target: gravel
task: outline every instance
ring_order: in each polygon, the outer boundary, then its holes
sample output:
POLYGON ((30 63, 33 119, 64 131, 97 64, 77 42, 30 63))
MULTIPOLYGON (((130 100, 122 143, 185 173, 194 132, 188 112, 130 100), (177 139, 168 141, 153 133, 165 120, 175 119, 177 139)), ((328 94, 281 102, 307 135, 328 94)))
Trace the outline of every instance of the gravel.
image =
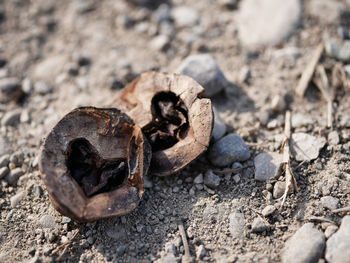
POLYGON ((255 173, 255 180, 260 181, 265 181, 269 179, 277 178, 280 174, 281 167, 283 159, 283 155, 275 152, 268 152, 266 153, 261 153, 257 155, 254 159, 255 173))
POLYGON ((203 181, 206 186, 214 189, 216 188, 220 185, 220 181, 221 181, 220 177, 215 174, 214 174, 212 170, 209 170, 205 173, 203 181))
POLYGON ((177 69, 176 72, 192 77, 194 79, 205 88, 205 94, 210 97, 223 90, 224 90, 228 83, 225 77, 214 58, 211 54, 202 54, 198 55, 191 55, 186 58, 177 69))
POLYGON ((317 158, 321 149, 325 146, 327 140, 323 137, 317 137, 304 133, 294 133, 292 134, 291 143, 291 152, 294 157, 297 161, 309 161, 313 160, 317 158))
POLYGON ((320 231, 316 229, 312 223, 307 223, 302 226, 286 243, 284 251, 282 255, 282 263, 317 263, 322 256, 325 246, 325 238, 324 234, 320 231))
POLYGON ((337 209, 338 208, 339 200, 340 199, 330 196, 325 196, 321 198, 321 203, 324 208, 331 210, 337 209))
POLYGON ((266 231, 264 230, 268 230, 269 227, 268 227, 263 219, 259 217, 257 217, 253 220, 252 225, 252 232, 255 233, 260 233, 266 231))
POLYGON ((16 185, 17 182, 20 177, 24 174, 21 168, 16 168, 12 170, 11 170, 9 174, 5 178, 7 182, 11 185, 16 185))
POLYGON ((237 134, 233 133, 234 134, 229 134, 219 140, 212 145, 209 151, 209 159, 215 166, 224 167, 229 165, 236 161, 247 161, 250 157, 250 152, 248 146, 244 142, 241 137, 237 134))
POLYGON ((339 230, 328 239, 326 248, 325 257, 328 263, 349 263, 350 261, 350 252, 349 248, 350 240, 350 215, 346 215, 348 216, 343 217, 339 230))

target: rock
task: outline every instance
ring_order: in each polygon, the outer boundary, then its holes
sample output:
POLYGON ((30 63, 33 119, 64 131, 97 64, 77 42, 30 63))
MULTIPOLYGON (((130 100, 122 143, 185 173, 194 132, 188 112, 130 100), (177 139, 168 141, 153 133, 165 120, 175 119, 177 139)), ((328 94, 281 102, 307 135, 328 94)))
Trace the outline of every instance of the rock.
POLYGON ((24 154, 21 152, 20 151, 13 153, 10 157, 10 163, 16 164, 14 165, 17 167, 18 167, 22 165, 24 160, 24 154))
POLYGON ((154 21, 158 24, 160 24, 164 22, 168 22, 171 21, 171 9, 169 5, 164 3, 163 3, 153 12, 152 17, 154 21))
POLYGON ((350 115, 346 114, 344 114, 340 116, 340 126, 341 126, 345 128, 350 128, 350 115))
POLYGON ((310 125, 311 125, 315 122, 314 121, 310 116, 298 113, 294 114, 292 114, 291 121, 291 123, 292 127, 296 128, 305 126, 310 125))
POLYGON ((204 178, 204 184, 208 187, 215 189, 216 188, 220 185, 220 181, 221 181, 220 177, 215 174, 214 174, 212 170, 209 170, 205 173, 204 178))
POLYGON ((225 136, 218 141, 213 144, 209 151, 209 158, 213 165, 222 167, 227 166, 236 161, 247 161, 250 157, 250 153, 249 149, 242 139, 238 134, 229 134, 225 136))
POLYGON ((266 110, 263 110, 259 111, 258 116, 259 122, 262 124, 260 125, 266 126, 269 122, 270 115, 270 111, 265 109, 266 110))
POLYGON ((276 207, 272 205, 267 205, 262 211, 262 215, 265 217, 272 215, 276 210, 276 207))
POLYGON ((320 20, 324 22, 333 24, 336 23, 340 19, 342 11, 346 8, 343 3, 339 2, 340 1, 319 0, 311 0, 307 2, 308 4, 308 8, 310 15, 316 17, 320 20))
POLYGON ((199 55, 191 55, 186 58, 178 68, 176 72, 192 77, 195 80, 205 88, 205 94, 210 97, 219 92, 225 89, 228 83, 228 82, 216 62, 212 55, 208 54, 201 54, 199 55))
POLYGON ((237 22, 238 26, 239 37, 243 44, 247 46, 264 45, 273 45, 281 41, 292 33, 293 33, 300 20, 302 9, 300 1, 296 0, 288 0, 284 1, 276 0, 244 0, 240 5, 237 22))
POLYGON ((20 118, 20 122, 23 123, 29 123, 30 121, 30 117, 28 109, 24 109, 21 113, 20 118))
POLYGON ((236 212, 232 212, 229 216, 229 230, 232 236, 232 237, 240 239, 242 239, 244 236, 245 222, 244 214, 237 211, 236 212))
POLYGON ((285 189, 285 182, 277 181, 274 186, 273 193, 273 198, 277 199, 283 196, 285 189))
POLYGON ((333 39, 330 40, 325 43, 325 48, 327 55, 345 63, 350 61, 350 40, 347 40, 342 43, 340 43, 337 41, 333 39))
POLYGON ((3 179, 9 172, 9 168, 5 166, 6 167, 1 167, 0 170, 0 179, 3 179))
POLYGON ((11 208, 15 208, 22 200, 24 198, 25 194, 23 191, 20 192, 10 198, 10 204, 11 208))
POLYGON ((52 92, 53 90, 52 86, 48 85, 46 82, 42 81, 39 81, 34 84, 34 91, 39 94, 44 95, 52 92))
POLYGON ((283 155, 279 153, 275 152, 269 152, 265 153, 261 153, 257 155, 254 159, 255 173, 255 180, 261 181, 265 181, 269 179, 276 178, 280 175, 280 171, 283 159, 283 155))
POLYGON ((325 231, 325 236, 327 239, 333 235, 338 229, 338 227, 334 225, 331 225, 327 227, 325 231))
POLYGON ((202 259, 206 256, 207 252, 204 246, 205 245, 201 245, 197 247, 196 251, 196 255, 197 259, 202 259))
POLYGON ((257 217, 253 220, 252 227, 252 232, 255 233, 260 233, 266 231, 264 230, 268 230, 268 226, 267 226, 262 218, 258 217, 257 217))
POLYGON ((282 263, 317 263, 320 258, 322 257, 325 246, 325 238, 323 233, 315 228, 312 223, 307 223, 302 226, 287 242, 285 246, 282 256, 282 263))
POLYGON ((171 15, 174 20, 176 25, 180 27, 192 27, 200 23, 200 17, 198 12, 194 9, 190 7, 186 6, 177 6, 172 9, 171 15))
POLYGON ((153 187, 153 184, 151 180, 150 182, 150 179, 146 177, 144 177, 144 187, 149 189, 153 187))
POLYGON ((41 189, 41 186, 38 185, 34 185, 32 190, 33 194, 37 197, 40 197, 42 195, 43 191, 42 187, 41 189))
POLYGON ((3 78, 5 79, 0 79, 0 102, 5 103, 9 102, 10 101, 14 101, 18 102, 19 100, 23 98, 24 94, 20 83, 17 79, 13 78, 3 78))
POLYGON ((324 208, 331 210, 337 209, 338 208, 339 200, 340 199, 330 196, 325 196, 321 198, 321 203, 324 208))
POLYGON ((56 228, 56 226, 55 217, 54 217, 50 215, 44 215, 39 219, 40 223, 43 228, 56 228))
POLYGON ((200 174, 196 176, 193 182, 196 184, 202 184, 204 180, 203 179, 203 175, 201 172, 200 174))
MULTIPOLYGON (((10 161, 10 156, 9 154, 5 154, 1 156, 0 159, 0 167, 3 167, 8 166, 8 165, 10 161)), ((0 145, 1 147, 1 142, 0 145)))
POLYGON ((43 80, 49 83, 56 79, 56 77, 60 75, 63 71, 65 63, 66 65, 67 58, 61 54, 58 55, 49 57, 48 57, 44 60, 38 64, 36 66, 34 70, 33 75, 35 80, 43 80))
POLYGON ((168 36, 166 35, 158 35, 151 40, 150 45, 151 48, 156 51, 164 51, 168 48, 170 40, 168 36))
POLYGON ((286 107, 286 103, 284 97, 280 95, 276 95, 272 98, 271 103, 271 109, 275 112, 280 113, 278 112, 283 112, 286 107))
POLYGON ((233 179, 236 184, 240 182, 241 178, 240 178, 239 174, 237 174, 233 176, 233 179))
POLYGON ((71 222, 71 219, 69 217, 63 216, 61 223, 63 224, 67 224, 71 222))
POLYGON ((215 107, 213 107, 214 119, 214 124, 212 134, 212 138, 216 141, 223 137, 223 136, 226 132, 226 125, 223 120, 220 116, 218 112, 215 107))
POLYGON ((293 135, 292 133, 291 144, 291 152, 296 160, 299 161, 309 161, 313 160, 317 158, 319 154, 319 151, 325 146, 326 142, 325 138, 312 136, 305 133, 294 133, 293 135))
POLYGON ((338 145, 340 141, 339 135, 337 131, 333 130, 335 131, 331 131, 328 135, 328 143, 331 145, 338 145))
POLYGON ((1 120, 1 125, 4 126, 17 126, 20 122, 21 109, 16 109, 5 113, 2 119, 1 120))
POLYGON ((7 175, 5 179, 9 184, 13 186, 14 185, 16 184, 19 178, 23 175, 23 170, 22 172, 21 168, 16 168, 12 170, 11 170, 9 174, 7 175))

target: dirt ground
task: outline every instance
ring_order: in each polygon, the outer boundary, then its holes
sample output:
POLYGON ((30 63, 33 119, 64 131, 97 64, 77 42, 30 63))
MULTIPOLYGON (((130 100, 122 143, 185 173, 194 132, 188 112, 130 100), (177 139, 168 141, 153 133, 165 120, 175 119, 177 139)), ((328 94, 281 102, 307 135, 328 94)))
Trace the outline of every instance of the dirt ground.
MULTIPOLYGON (((334 111, 333 130, 338 132, 340 140, 337 145, 325 144, 314 161, 299 162, 292 160, 291 165, 297 181, 298 191, 289 195, 283 209, 264 219, 269 227, 259 234, 252 231, 252 222, 268 204, 278 205, 278 200, 266 198, 266 192, 271 192, 276 181, 285 181, 284 175, 273 181, 261 182, 254 180, 254 156, 263 151, 279 151, 284 128, 284 111, 270 114, 267 125, 261 119, 276 95, 284 97, 292 114, 302 114, 312 119, 308 126, 295 128, 293 132, 305 132, 311 135, 327 137, 331 130, 327 125, 327 103, 315 85, 310 84, 303 99, 295 96, 295 88, 317 45, 329 37, 339 38, 339 28, 349 29, 350 22, 346 16, 332 21, 311 15, 306 1, 302 2, 303 10, 300 24, 289 37, 273 46, 250 48, 243 45, 239 40, 236 21, 239 7, 228 8, 223 3, 228 1, 204 1, 172 0, 171 9, 184 4, 198 11, 200 27, 173 27, 172 37, 165 48, 156 48, 152 41, 159 30, 154 18, 155 7, 144 6, 144 2, 156 5, 158 1, 92 1, 25 1, 0 1, 0 57, 7 62, 0 69, 0 79, 13 77, 20 83, 26 95, 18 104, 12 100, 0 103, 0 120, 8 112, 19 110, 20 118, 15 125, 6 125, 2 122, 0 132, 0 156, 18 154, 22 156, 9 164, 12 169, 19 167, 23 172, 16 185, 11 185, 3 177, 0 187, 0 262, 152 262, 160 259, 164 262, 176 262, 185 253, 178 228, 178 221, 183 220, 188 237, 192 257, 204 246, 206 253, 195 261, 214 262, 281 262, 281 255, 286 242, 303 224, 313 217, 322 218, 313 222, 318 229, 325 231, 325 218, 339 226, 344 213, 332 213, 321 205, 320 197, 331 195, 339 200, 338 207, 350 206, 350 181, 349 156, 350 125, 343 124, 350 114, 350 90, 345 84, 338 88, 333 104, 334 111), (182 171, 166 178, 148 177, 148 184, 143 199, 133 212, 125 216, 81 224, 65 218, 54 209, 50 202, 38 169, 38 152, 43 139, 59 119, 76 107, 86 105, 100 107, 109 106, 124 85, 143 72, 154 70, 173 73, 187 55, 209 52, 213 55, 225 76, 231 83, 224 92, 212 97, 213 105, 217 108, 227 127, 227 133, 237 132, 249 147, 252 157, 244 163, 237 182, 233 178, 237 173, 216 173, 222 178, 219 187, 215 189, 195 185, 193 180, 198 174, 220 169, 209 164, 206 153, 182 171), (231 237, 229 215, 236 211, 244 214, 244 235, 240 238, 231 237), (250 79, 242 82, 242 68, 249 68, 250 79), (53 221, 45 228, 42 221, 45 215, 53 216, 53 221), (20 193, 21 200, 14 206, 12 197, 20 193), (164 259, 171 249, 176 260, 164 259)), ((320 62, 329 71, 338 61, 324 55, 320 62)), ((348 8, 348 2, 338 1, 348 8)), ((324 256, 319 262, 325 262, 324 256)))

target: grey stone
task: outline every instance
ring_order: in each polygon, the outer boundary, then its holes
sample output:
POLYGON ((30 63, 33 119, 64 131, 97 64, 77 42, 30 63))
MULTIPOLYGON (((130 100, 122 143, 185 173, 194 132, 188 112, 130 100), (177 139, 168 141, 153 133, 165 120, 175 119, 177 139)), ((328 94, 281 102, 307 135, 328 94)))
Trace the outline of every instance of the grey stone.
POLYGON ((277 181, 274 186, 273 193, 273 198, 277 199, 283 196, 285 189, 285 182, 279 181, 277 181))
POLYGON ((238 79, 239 83, 248 83, 249 79, 251 78, 251 74, 250 70, 248 66, 243 66, 239 72, 238 79))
POLYGON ((162 4, 153 12, 152 16, 153 20, 158 24, 165 22, 167 22, 171 21, 171 9, 169 5, 167 4, 162 4))
POLYGON ((209 158, 213 165, 222 167, 227 166, 236 161, 247 161, 250 157, 250 153, 249 149, 242 139, 238 134, 228 134, 213 144, 209 151, 209 158))
POLYGON ((61 223, 63 224, 67 224, 71 222, 71 219, 69 217, 63 216, 61 223))
POLYGON ((203 182, 203 175, 201 172, 200 174, 196 176, 193 182, 196 184, 202 184, 203 182))
POLYGON ((233 179, 236 184, 239 183, 241 179, 239 174, 237 174, 233 176, 233 179))
POLYGON ((220 177, 215 174, 214 174, 212 170, 209 170, 205 173, 204 178, 204 184, 208 187, 215 189, 216 188, 220 185, 220 181, 221 181, 220 177))
POLYGON ((147 177, 144 177, 144 187, 149 189, 153 187, 153 185, 152 181, 149 181, 151 180, 147 177))
POLYGON ((205 88, 205 94, 208 96, 212 96, 217 93, 225 89, 228 83, 224 75, 215 60, 211 54, 201 54, 197 55, 191 55, 186 58, 181 64, 176 71, 177 72, 191 77, 195 80, 205 88))
POLYGON ((56 228, 56 226, 55 217, 54 217, 50 215, 43 215, 40 219, 39 221, 42 227, 45 228, 56 228))
POLYGON ((286 107, 286 103, 284 98, 285 97, 277 94, 272 98, 271 103, 271 108, 273 111, 278 113, 283 112, 286 107))
POLYGON ((280 171, 283 159, 283 155, 279 153, 275 152, 269 152, 265 153, 261 153, 257 155, 254 159, 255 171, 255 180, 261 181, 265 181, 272 178, 276 178, 280 175, 280 171))
POLYGON ((294 114, 293 114, 291 118, 291 123, 292 127, 296 128, 305 126, 310 125, 314 123, 314 121, 310 116, 298 113, 294 114))
POLYGON ((165 51, 169 45, 170 39, 167 35, 160 35, 156 36, 151 40, 150 45, 151 48, 156 51, 165 51))
POLYGON ((226 132, 226 125, 220 116, 218 112, 215 107, 213 107, 214 119, 214 125, 212 133, 212 138, 216 141, 223 137, 223 136, 226 132))
POLYGON ((340 43, 337 41, 333 39, 329 40, 328 40, 325 45, 325 48, 327 55, 336 59, 343 62, 349 62, 350 60, 350 40, 347 40, 342 43, 340 43))
MULTIPOLYGON (((3 167, 8 165, 10 161, 10 156, 9 154, 5 154, 1 156, 0 159, 0 167, 3 167)), ((0 145, 1 147, 1 143, 0 145)))
POLYGON ((324 234, 325 234, 325 236, 327 239, 333 235, 338 229, 338 227, 334 225, 331 225, 327 227, 324 234))
POLYGON ((348 114, 344 114, 340 116, 340 125, 345 128, 350 128, 350 115, 348 114))
POLYGON ((53 90, 52 86, 48 85, 46 82, 42 81, 39 81, 34 84, 34 91, 39 94, 44 95, 52 92, 53 90))
POLYGON ((202 259, 206 256, 207 252, 204 246, 205 245, 199 245, 196 250, 196 255, 197 259, 202 259))
POLYGON ((296 0, 288 0, 284 1, 276 0, 266 0, 262 1, 258 0, 246 0, 241 3, 237 18, 239 37, 243 44, 247 46, 266 45, 272 45, 281 41, 292 33, 293 33, 300 20, 302 9, 300 1, 296 0))
POLYGON ((328 143, 331 145, 335 145, 339 144, 340 140, 338 132, 334 130, 335 131, 331 131, 328 135, 328 143))
POLYGON ((257 217, 253 220, 252 225, 252 232, 255 233, 260 233, 266 231, 264 230, 268 230, 268 226, 267 226, 262 218, 258 217, 257 217))
POLYGON ((21 98, 23 97, 24 93, 22 89, 21 85, 17 79, 13 78, 3 78, 5 79, 0 79, 0 102, 5 103, 9 102, 10 101, 17 101, 21 98))
POLYGON ((5 177, 5 180, 11 185, 15 185, 20 177, 23 175, 23 170, 22 172, 21 168, 16 168, 12 170, 11 170, 9 174, 5 177))
POLYGON ((324 22, 333 24, 340 20, 339 19, 343 10, 345 10, 344 4, 338 1, 320 0, 311 0, 307 2, 308 4, 308 9, 311 15, 318 18, 320 20, 324 22))
POLYGON ((14 109, 16 110, 12 110, 5 113, 1 121, 1 124, 4 126, 17 126, 20 122, 21 109, 14 109))
POLYGON ((172 9, 171 15, 174 20, 176 25, 180 27, 191 27, 196 25, 199 24, 200 20, 200 16, 198 12, 194 9, 190 7, 186 6, 177 6, 172 9))
POLYGON ((270 111, 266 109, 264 110, 259 111, 258 116, 259 122, 262 124, 260 125, 266 126, 269 122, 270 115, 270 111))
POLYGON ((0 179, 3 179, 9 172, 9 168, 7 167, 1 167, 0 170, 0 179))
POLYGON ((12 154, 10 158, 10 162, 16 165, 16 167, 18 167, 22 165, 24 160, 24 154, 21 152, 16 152, 12 154))
POLYGON ((22 191, 18 193, 10 198, 10 204, 11 208, 15 208, 23 199, 25 197, 25 193, 22 191))
POLYGON ((237 211, 236 211, 229 214, 229 230, 232 236, 232 237, 240 239, 242 239, 244 236, 245 222, 244 214, 237 211))
POLYGON ((338 208, 339 200, 340 199, 330 196, 325 196, 321 198, 321 203, 324 208, 331 210, 337 209, 338 208))
POLYGON ((325 246, 325 237, 323 233, 315 228, 312 223, 307 223, 302 226, 287 242, 284 250, 282 256, 282 263, 317 263, 320 258, 322 257, 325 246))
POLYGON ((317 137, 304 133, 294 133, 292 134, 291 143, 291 152, 296 160, 299 161, 309 161, 313 160, 317 158, 319 154, 319 151, 324 147, 326 143, 326 139, 322 137, 317 137))
POLYGON ((37 197, 40 197, 42 195, 43 191, 42 187, 41 189, 41 186, 38 185, 34 185, 32 190, 33 194, 37 197))
POLYGON ((265 217, 272 215, 276 210, 276 207, 272 205, 267 205, 262 211, 262 215, 265 217))

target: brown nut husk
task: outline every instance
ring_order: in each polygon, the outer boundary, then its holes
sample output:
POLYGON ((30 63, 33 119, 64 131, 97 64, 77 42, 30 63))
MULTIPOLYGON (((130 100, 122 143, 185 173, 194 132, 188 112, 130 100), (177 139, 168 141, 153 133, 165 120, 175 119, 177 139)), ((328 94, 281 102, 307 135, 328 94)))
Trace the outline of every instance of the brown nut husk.
POLYGON ((150 170, 152 174, 160 176, 166 176, 178 171, 183 168, 207 149, 210 141, 213 125, 213 114, 211 100, 206 98, 200 98, 204 92, 204 88, 191 78, 183 75, 152 72, 146 72, 126 86, 114 103, 119 108, 125 112, 141 127, 143 132, 151 144, 153 153, 150 170))
POLYGON ((151 156, 151 149, 139 126, 135 124, 129 116, 116 109, 102 109, 91 107, 82 107, 74 110, 63 117, 48 135, 41 148, 39 166, 42 178, 46 186, 51 200, 55 208, 64 215, 82 222, 90 221, 127 214, 135 208, 141 199, 144 191, 143 178, 149 167, 151 156))

